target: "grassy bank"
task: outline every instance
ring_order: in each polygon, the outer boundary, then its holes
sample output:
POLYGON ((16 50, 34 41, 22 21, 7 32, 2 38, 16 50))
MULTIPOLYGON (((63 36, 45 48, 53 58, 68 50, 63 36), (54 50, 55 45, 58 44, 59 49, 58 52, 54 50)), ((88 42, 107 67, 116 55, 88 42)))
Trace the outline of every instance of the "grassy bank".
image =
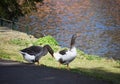
MULTIPOLYGON (((88 55, 83 52, 78 50, 78 54, 76 59, 70 64, 71 70, 72 72, 76 72, 82 74, 83 74, 97 78, 98 78, 110 81, 114 84, 120 84, 120 61, 116 61, 111 59, 101 58, 97 56, 88 55)), ((58 46, 55 46, 59 44, 54 40, 49 41, 53 38, 52 37, 40 39, 37 39, 32 36, 28 36, 27 34, 15 31, 10 30, 6 28, 1 28, 0 26, 0 58, 9 60, 13 60, 23 62, 27 62, 23 60, 22 56, 19 52, 19 50, 34 44, 34 45, 38 45, 46 42, 51 44, 52 45, 54 50, 58 50, 62 49, 58 46), (48 41, 45 39, 49 39, 50 40, 48 41), (41 41, 42 40, 42 43, 41 41), (55 45, 54 44, 55 42, 55 45)), ((58 68, 58 62, 56 62, 49 54, 46 56, 42 57, 42 60, 41 58, 40 63, 50 67, 57 68, 58 68)), ((62 65, 61 68, 62 69, 66 69, 66 66, 62 65)))

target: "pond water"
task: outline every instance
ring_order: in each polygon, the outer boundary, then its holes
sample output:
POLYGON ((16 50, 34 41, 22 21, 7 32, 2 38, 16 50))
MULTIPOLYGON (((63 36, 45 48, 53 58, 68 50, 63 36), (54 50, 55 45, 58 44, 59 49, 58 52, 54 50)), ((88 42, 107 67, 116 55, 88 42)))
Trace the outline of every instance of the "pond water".
POLYGON ((42 6, 39 8, 37 5, 38 9, 38 15, 31 15, 30 18, 31 19, 30 24, 32 27, 34 24, 33 34, 39 34, 35 32, 43 32, 47 35, 51 35, 55 37, 62 47, 69 47, 70 40, 71 36, 75 33, 79 33, 80 35, 76 40, 76 47, 88 54, 90 54, 102 56, 106 56, 110 58, 120 59, 120 0, 46 0, 47 2, 42 6), (40 9, 41 11, 43 7, 43 12, 39 12, 40 9), (39 14, 39 19, 38 17, 39 14))

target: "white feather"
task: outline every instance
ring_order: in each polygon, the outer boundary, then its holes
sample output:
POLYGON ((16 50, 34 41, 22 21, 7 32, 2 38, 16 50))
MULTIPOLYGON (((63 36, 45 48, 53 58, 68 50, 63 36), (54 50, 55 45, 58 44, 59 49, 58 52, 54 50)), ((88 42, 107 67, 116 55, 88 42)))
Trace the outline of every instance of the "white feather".
POLYGON ((20 53, 25 55, 23 56, 25 60, 31 63, 34 62, 31 60, 35 60, 35 56, 33 55, 29 55, 28 53, 22 52, 20 53))
POLYGON ((54 54, 55 59, 56 59, 58 62, 60 58, 61 60, 61 57, 64 61, 68 62, 66 61, 70 62, 70 60, 74 59, 76 57, 77 53, 76 48, 74 46, 72 49, 67 51, 65 55, 60 54, 59 52, 55 53, 54 54))

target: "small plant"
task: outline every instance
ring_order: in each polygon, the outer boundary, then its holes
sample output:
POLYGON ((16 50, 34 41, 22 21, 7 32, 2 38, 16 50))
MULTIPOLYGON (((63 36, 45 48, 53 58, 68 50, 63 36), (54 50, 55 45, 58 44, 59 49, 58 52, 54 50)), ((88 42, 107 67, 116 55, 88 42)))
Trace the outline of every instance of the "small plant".
POLYGON ((46 45, 46 44, 54 46, 58 45, 58 42, 55 40, 56 39, 49 35, 38 39, 37 41, 32 44, 35 45, 46 45))
POLYGON ((120 66, 120 60, 116 60, 116 61, 120 66))

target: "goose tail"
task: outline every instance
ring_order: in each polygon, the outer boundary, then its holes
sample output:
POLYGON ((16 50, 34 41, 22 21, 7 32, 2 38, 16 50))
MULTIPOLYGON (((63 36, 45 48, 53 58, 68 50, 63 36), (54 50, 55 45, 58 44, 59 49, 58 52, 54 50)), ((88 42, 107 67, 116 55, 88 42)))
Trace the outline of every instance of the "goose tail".
POLYGON ((27 53, 20 51, 19 51, 23 56, 27 53))

